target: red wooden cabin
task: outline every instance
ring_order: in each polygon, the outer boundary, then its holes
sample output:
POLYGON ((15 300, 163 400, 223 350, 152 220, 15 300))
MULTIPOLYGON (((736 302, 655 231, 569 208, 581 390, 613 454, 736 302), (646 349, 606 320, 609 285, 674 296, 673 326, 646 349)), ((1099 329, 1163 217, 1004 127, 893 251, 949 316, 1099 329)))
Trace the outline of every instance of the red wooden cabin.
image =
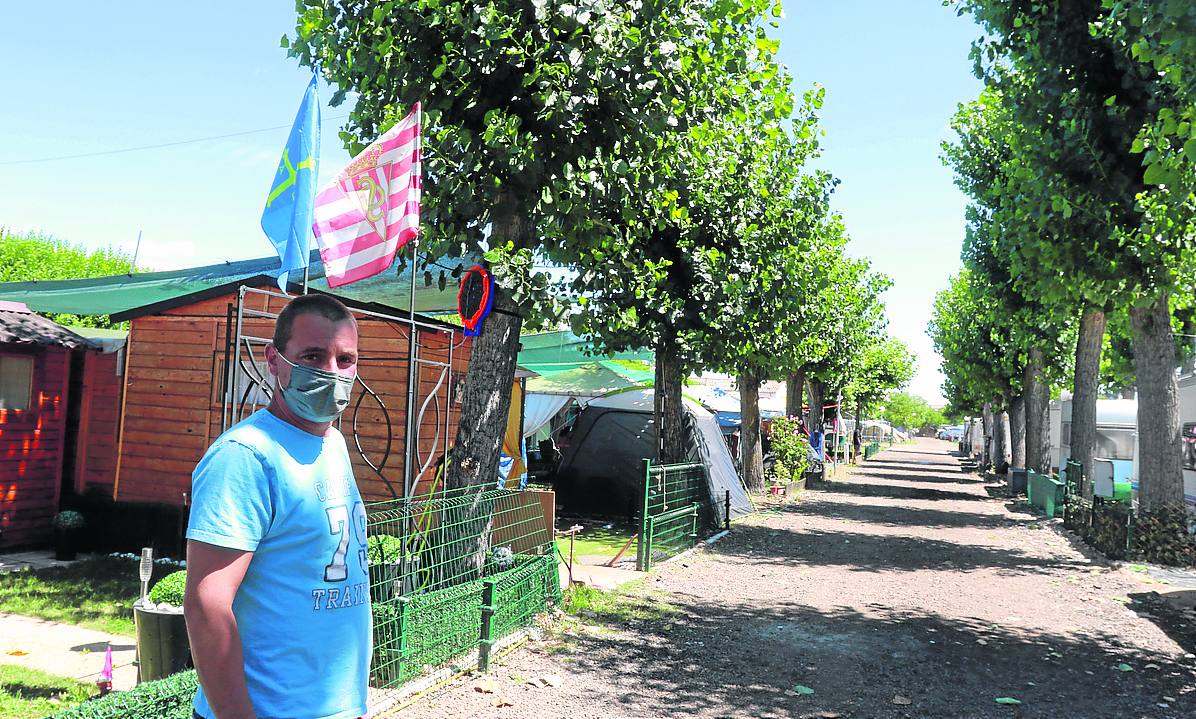
POLYGON ((21 303, 0 301, 0 549, 44 542, 53 535, 51 521, 58 509, 64 474, 64 459, 69 442, 68 412, 73 356, 77 366, 85 366, 88 359, 100 355, 88 340, 53 322, 34 313, 21 303))

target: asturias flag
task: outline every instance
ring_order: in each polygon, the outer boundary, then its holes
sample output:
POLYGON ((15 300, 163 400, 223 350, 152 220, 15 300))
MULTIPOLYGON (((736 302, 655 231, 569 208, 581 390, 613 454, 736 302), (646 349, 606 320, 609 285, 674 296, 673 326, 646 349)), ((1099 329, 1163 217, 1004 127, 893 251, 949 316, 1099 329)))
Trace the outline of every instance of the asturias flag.
POLYGON ((317 188, 320 129, 320 106, 317 93, 317 78, 314 74, 304 96, 272 183, 261 219, 262 228, 280 256, 281 266, 278 282, 280 289, 286 289, 289 273, 303 270, 309 262, 309 240, 313 218, 313 207, 317 188))

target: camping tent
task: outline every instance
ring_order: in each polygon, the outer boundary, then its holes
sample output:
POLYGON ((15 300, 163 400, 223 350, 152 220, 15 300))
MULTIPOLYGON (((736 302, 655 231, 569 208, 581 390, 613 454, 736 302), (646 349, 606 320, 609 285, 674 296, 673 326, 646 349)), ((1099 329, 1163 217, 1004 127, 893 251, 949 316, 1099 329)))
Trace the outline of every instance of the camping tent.
MULTIPOLYGON (((642 505, 643 459, 656 456, 656 435, 653 412, 654 394, 650 388, 622 392, 590 401, 576 422, 569 447, 565 450, 557 475, 556 490, 566 506, 595 514, 634 516, 642 505)), ((726 491, 731 491, 731 518, 751 513, 753 506, 740 479, 713 414, 687 399, 684 403, 687 421, 686 434, 690 460, 703 462, 707 467, 708 486, 715 519, 723 522, 726 491)))

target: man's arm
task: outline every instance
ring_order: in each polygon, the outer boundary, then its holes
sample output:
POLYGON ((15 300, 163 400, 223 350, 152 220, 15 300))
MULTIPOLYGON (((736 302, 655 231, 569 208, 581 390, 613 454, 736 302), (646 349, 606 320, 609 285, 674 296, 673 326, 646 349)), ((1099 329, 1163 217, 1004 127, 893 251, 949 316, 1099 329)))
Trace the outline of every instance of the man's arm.
POLYGON ((187 546, 187 577, 184 601, 184 610, 192 655, 205 696, 217 719, 255 719, 255 714, 249 699, 244 672, 244 660, 240 634, 232 608, 233 600, 253 556, 252 552, 224 548, 189 539, 187 546))

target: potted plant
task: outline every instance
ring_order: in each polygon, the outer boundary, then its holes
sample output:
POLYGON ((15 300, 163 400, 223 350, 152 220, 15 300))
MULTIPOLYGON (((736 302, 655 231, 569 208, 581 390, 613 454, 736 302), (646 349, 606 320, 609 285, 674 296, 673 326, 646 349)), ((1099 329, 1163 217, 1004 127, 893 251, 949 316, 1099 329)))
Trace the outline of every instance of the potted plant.
POLYGON ((140 600, 134 604, 139 681, 143 682, 163 678, 193 666, 182 606, 186 580, 186 570, 180 570, 165 576, 154 585, 144 603, 140 600))
POLYGON ((71 561, 76 558, 77 550, 77 535, 82 530, 86 523, 83 515, 76 511, 70 510, 63 510, 56 514, 52 521, 55 532, 55 559, 62 561, 71 561))

